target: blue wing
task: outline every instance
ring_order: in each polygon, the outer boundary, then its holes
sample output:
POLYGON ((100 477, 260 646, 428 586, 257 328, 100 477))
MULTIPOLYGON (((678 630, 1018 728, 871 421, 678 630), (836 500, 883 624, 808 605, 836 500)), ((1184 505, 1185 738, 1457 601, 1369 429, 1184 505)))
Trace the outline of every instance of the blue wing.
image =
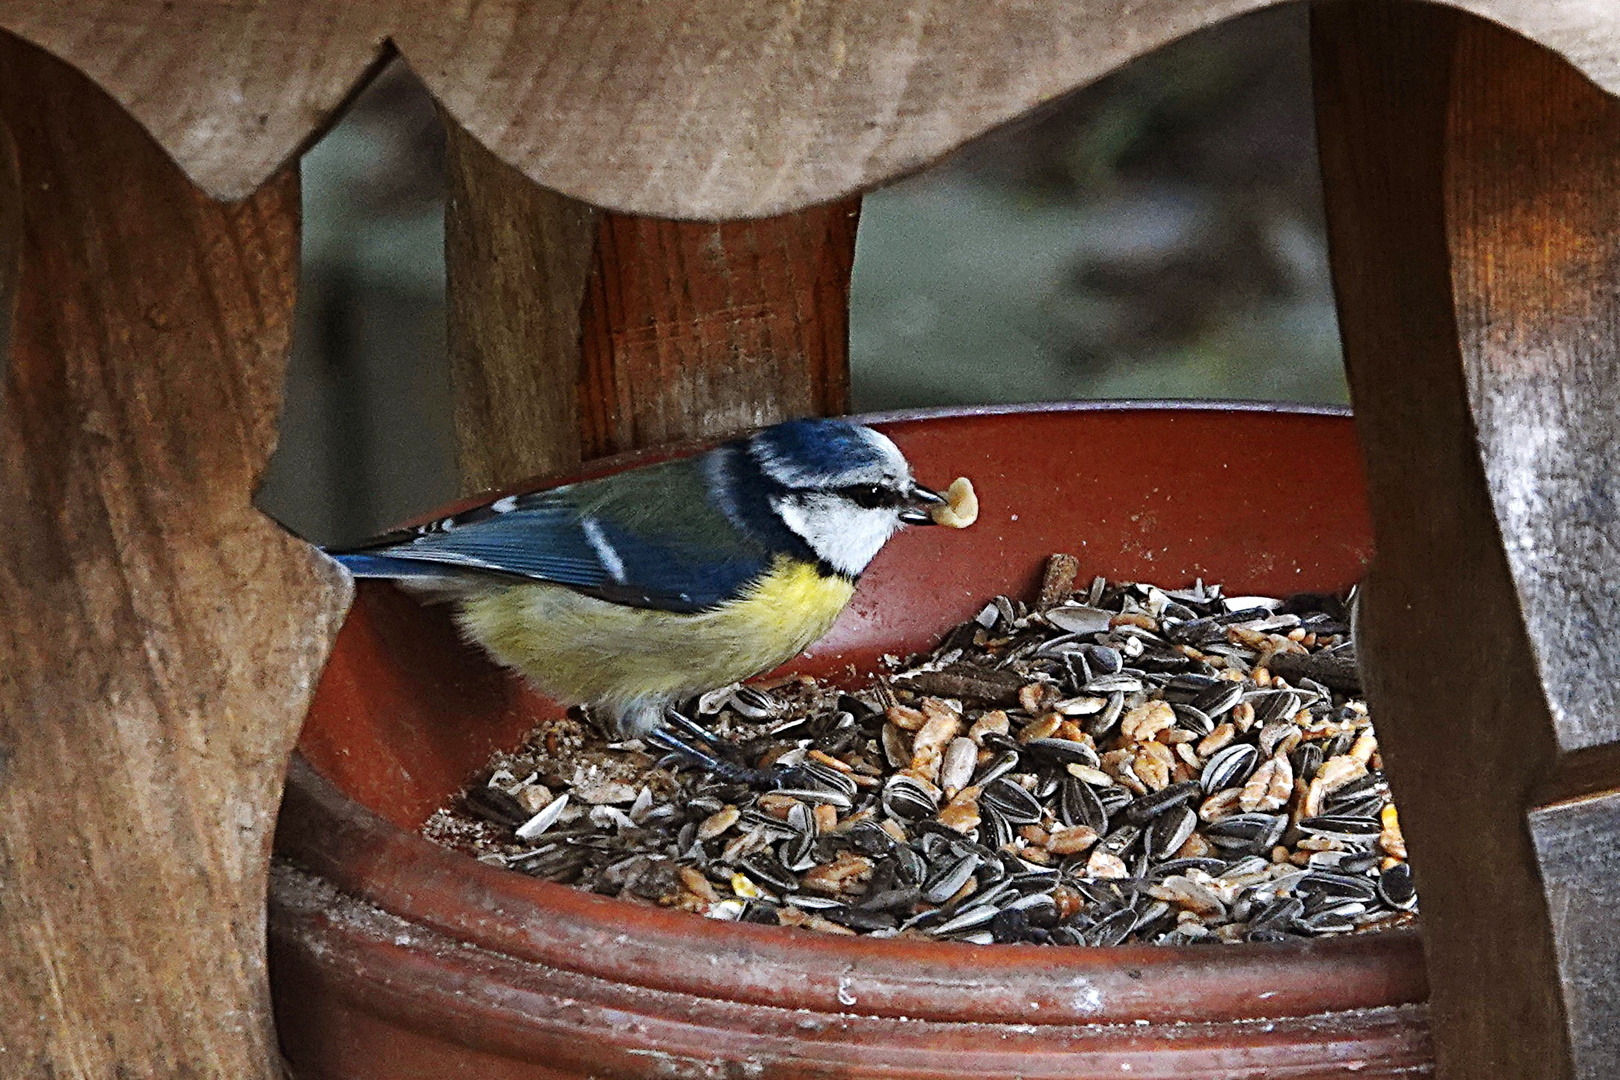
POLYGON ((566 586, 616 603, 679 612, 702 611, 734 598, 771 568, 772 552, 760 539, 737 527, 706 498, 700 470, 683 461, 577 485, 503 499, 410 532, 392 534, 355 550, 331 553, 358 576, 429 579, 494 576, 542 581, 566 586))

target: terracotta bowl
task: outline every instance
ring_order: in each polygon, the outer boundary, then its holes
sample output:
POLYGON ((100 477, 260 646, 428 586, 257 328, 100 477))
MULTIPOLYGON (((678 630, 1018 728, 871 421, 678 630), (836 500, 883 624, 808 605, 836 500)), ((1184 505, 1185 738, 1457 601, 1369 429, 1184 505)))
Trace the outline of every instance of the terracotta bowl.
MULTIPOLYGON (((459 643, 443 615, 384 587, 362 588, 318 689, 283 804, 270 909, 272 979, 282 1045, 300 1080, 385 1078, 722 1077, 1395 1077, 1430 1071, 1421 945, 1412 933, 1266 945, 1086 949, 856 939, 710 920, 601 898, 481 864, 420 839, 416 828, 499 747, 514 747, 533 722, 557 709, 459 643)), ((870 670, 881 653, 919 651, 997 592, 1028 596, 1049 552, 1078 554, 1085 573, 1180 584, 1199 576, 1248 593, 1338 589, 1359 578, 1371 549, 1357 443, 1344 413, 1250 407, 1073 407, 896 415, 876 419, 932 484, 970 475, 981 495, 982 517, 969 531, 909 530, 885 548, 832 634, 791 667, 840 680, 870 670)))

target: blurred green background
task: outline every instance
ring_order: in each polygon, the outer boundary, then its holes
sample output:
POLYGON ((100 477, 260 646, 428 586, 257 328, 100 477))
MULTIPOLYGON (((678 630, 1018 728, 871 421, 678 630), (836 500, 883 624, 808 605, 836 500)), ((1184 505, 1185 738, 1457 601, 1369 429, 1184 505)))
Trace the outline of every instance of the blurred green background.
MULTIPOLYGON (((1249 15, 1183 39, 976 142, 921 173, 868 195, 863 202, 851 296, 851 384, 856 411, 928 405, 1104 398, 1227 398, 1341 403, 1347 400, 1329 276, 1311 107, 1305 5, 1297 4, 1249 15)), ((427 92, 398 62, 366 88, 339 124, 303 158, 305 216, 303 285, 280 447, 261 492, 259 505, 301 534, 322 543, 358 539, 447 501, 456 494, 444 330, 443 135, 427 92)))

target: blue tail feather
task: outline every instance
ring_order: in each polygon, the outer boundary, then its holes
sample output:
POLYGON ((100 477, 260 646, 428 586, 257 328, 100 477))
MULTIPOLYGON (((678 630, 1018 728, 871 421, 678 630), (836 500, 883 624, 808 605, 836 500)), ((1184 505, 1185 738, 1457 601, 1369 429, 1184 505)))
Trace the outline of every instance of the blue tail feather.
POLYGON ((366 553, 336 553, 331 556, 358 578, 419 579, 442 579, 448 576, 444 567, 418 560, 394 558, 386 555, 366 553))

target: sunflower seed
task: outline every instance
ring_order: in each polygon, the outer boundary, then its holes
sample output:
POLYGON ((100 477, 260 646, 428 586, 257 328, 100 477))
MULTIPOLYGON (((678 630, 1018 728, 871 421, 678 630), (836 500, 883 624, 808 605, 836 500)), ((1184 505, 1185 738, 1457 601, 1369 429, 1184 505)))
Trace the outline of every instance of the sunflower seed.
POLYGON ((1298 693, 1289 690, 1269 692, 1264 695, 1261 702, 1256 704, 1256 723, 1262 727, 1280 721, 1290 720, 1301 709, 1301 698, 1298 693))
POLYGON ((1383 828, 1381 822, 1376 818, 1331 815, 1300 819, 1298 826, 1301 831, 1334 839, 1355 840, 1372 840, 1377 838, 1383 828))
POLYGON ((1037 757, 1063 765, 1072 763, 1096 768, 1100 766, 1100 758, 1094 749, 1086 744, 1066 739, 1044 738, 1032 740, 1024 745, 1025 751, 1037 757))
POLYGON ((915 820, 933 815, 940 808, 940 792, 934 785, 917 777, 902 773, 897 773, 890 777, 883 787, 882 801, 883 809, 894 817, 904 820, 915 820))
POLYGON ((1416 904, 1416 894, 1409 864, 1405 862, 1397 862, 1380 874, 1377 890, 1381 899, 1390 906, 1399 910, 1411 910, 1416 904))
POLYGON ((1214 720, 1202 710, 1190 704, 1174 704, 1172 708, 1179 726, 1199 736, 1203 736, 1213 732, 1215 725, 1214 720))
POLYGON ((1146 843, 1148 856, 1154 859, 1164 859, 1179 850, 1193 834, 1198 823, 1197 814, 1184 805, 1178 805, 1161 814, 1153 820, 1148 832, 1146 843))
POLYGON ((1016 838, 1014 826, 1001 810, 992 805, 981 803, 981 835, 987 845, 998 850, 1014 843, 1016 838))
POLYGON ((1198 782, 1190 781, 1170 785, 1157 792, 1151 792, 1136 799, 1125 807, 1125 815, 1132 823, 1143 824, 1167 810, 1181 806, 1199 796, 1202 790, 1198 782))
POLYGON ((763 882, 782 892, 793 892, 799 889, 799 879, 783 865, 771 852, 757 852, 740 860, 739 866, 753 878, 763 882))
POLYGON ((1042 808, 1039 802, 1026 790, 1005 777, 1001 777, 986 785, 980 797, 981 805, 988 805, 1001 812, 1008 821, 1014 824, 1036 824, 1042 819, 1042 808))
POLYGON ((1095 790, 1089 785, 1071 776, 1064 779, 1060 786, 1059 813, 1060 821, 1069 826, 1084 825, 1101 834, 1107 831, 1109 816, 1095 790))
POLYGON ((1086 943, 1097 946, 1110 947, 1120 944, 1134 929, 1139 918, 1138 913, 1128 908, 1124 908, 1104 918, 1085 933, 1086 943))
POLYGON ((943 903, 956 894, 973 874, 981 861, 977 855, 969 853, 948 862, 925 883, 922 889, 923 898, 935 904, 943 903))
POLYGON ((961 912, 946 922, 932 929, 931 933, 935 936, 941 936, 985 926, 997 915, 998 909, 990 905, 978 905, 961 912))
POLYGON ((1370 900, 1376 896, 1376 884, 1365 877, 1314 870, 1305 875, 1296 886, 1296 892, 1309 896, 1315 895, 1331 897, 1370 900))
POLYGON ((1143 830, 1138 826, 1126 824, 1119 826, 1101 840, 1097 846, 1097 850, 1118 857, 1130 852, 1142 835, 1143 830))
POLYGON ((780 710, 779 704, 766 692, 750 686, 738 686, 729 696, 726 703, 733 711, 748 719, 759 720, 770 718, 778 714, 780 710))
POLYGON ((1211 793, 1244 784, 1259 763, 1259 751, 1253 744, 1239 743, 1230 746, 1212 756, 1200 774, 1200 782, 1205 793, 1211 793))
POLYGON ((1207 687, 1187 704, 1211 718, 1219 717, 1241 701, 1243 694, 1243 685, 1232 681, 1216 680, 1214 685, 1207 687))
POLYGON ((983 765, 970 781, 972 786, 984 786, 1018 767, 1021 759, 1018 751, 1009 749, 1001 752, 983 765))

